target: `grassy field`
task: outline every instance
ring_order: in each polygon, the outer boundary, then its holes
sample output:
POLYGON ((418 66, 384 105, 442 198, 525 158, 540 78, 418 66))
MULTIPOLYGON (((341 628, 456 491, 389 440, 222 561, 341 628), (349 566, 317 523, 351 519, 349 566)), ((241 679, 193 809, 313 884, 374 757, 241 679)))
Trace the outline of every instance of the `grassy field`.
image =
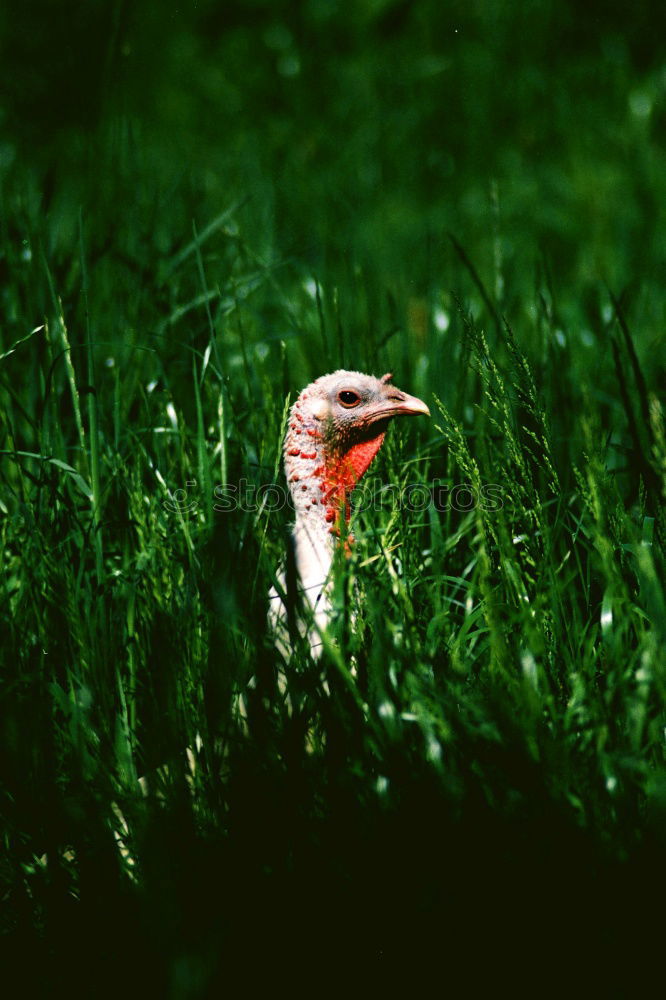
POLYGON ((352 4, 204 0, 189 11, 172 4, 71 3, 66 17, 44 0, 31 0, 20 13, 0 15, 0 58, 8 71, 0 106, 0 524, 2 534, 0 760, 2 947, 24 995, 149 996, 189 1000, 281 983, 319 993, 337 975, 376 992, 403 977, 416 994, 432 976, 454 995, 473 996, 493 988, 633 997, 660 959, 666 828, 666 622, 665 231, 658 214, 666 199, 664 12, 656 5, 497 4, 369 1, 352 4), (279 483, 286 402, 315 377, 338 367, 395 375, 396 384, 428 401, 433 417, 392 427, 354 517, 354 554, 339 567, 332 641, 318 664, 301 648, 285 663, 267 630, 267 593, 285 550, 290 510, 274 508, 264 487, 279 483), (357 617, 349 616, 354 583, 363 595, 357 617))

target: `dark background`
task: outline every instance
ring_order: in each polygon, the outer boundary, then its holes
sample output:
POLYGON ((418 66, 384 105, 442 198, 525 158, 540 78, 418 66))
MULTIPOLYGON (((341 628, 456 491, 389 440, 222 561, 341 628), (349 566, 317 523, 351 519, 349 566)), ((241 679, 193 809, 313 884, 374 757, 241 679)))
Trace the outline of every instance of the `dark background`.
MULTIPOLYGON (((510 286, 517 293, 530 275, 536 254, 544 253, 562 281, 614 281, 629 275, 650 280, 664 248, 655 226, 663 185, 664 85, 664 11, 660 4, 509 3, 359 2, 348 7, 334 2, 171 3, 45 2, 6 5, 0 20, 5 164, 15 156, 46 174, 45 199, 67 180, 78 202, 115 201, 129 142, 136 143, 153 186, 193 185, 201 216, 232 194, 253 198, 266 243, 275 238, 280 249, 315 258, 383 255, 389 246, 413 280, 422 273, 428 240, 438 245, 446 228, 454 231, 480 267, 492 261, 491 200, 497 200, 510 286)), ((125 212, 132 212, 132 193, 120 188, 125 212)))

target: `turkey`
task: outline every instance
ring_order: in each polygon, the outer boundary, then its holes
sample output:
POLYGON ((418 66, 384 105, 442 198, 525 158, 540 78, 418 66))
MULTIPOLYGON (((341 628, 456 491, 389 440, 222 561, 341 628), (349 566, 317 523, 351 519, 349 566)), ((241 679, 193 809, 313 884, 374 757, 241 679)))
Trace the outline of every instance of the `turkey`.
MULTIPOLYGON (((391 383, 392 375, 387 373, 380 378, 358 372, 339 370, 319 378, 303 390, 291 409, 284 444, 284 469, 295 512, 293 532, 293 572, 281 572, 278 576, 279 588, 271 588, 269 618, 279 647, 285 656, 289 654, 296 627, 301 634, 306 634, 313 657, 319 656, 322 648, 322 634, 331 616, 330 579, 335 547, 350 517, 350 495, 375 458, 383 442, 389 421, 396 416, 423 414, 429 416, 429 409, 423 401, 400 390, 391 383), (295 626, 296 615, 300 609, 301 626, 295 626)), ((345 545, 351 544, 351 536, 345 536, 345 545)))

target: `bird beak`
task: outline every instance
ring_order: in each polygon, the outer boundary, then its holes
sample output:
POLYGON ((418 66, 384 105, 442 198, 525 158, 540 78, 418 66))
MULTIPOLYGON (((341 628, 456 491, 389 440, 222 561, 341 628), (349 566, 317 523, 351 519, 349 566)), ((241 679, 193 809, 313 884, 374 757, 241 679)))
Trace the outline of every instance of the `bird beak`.
POLYGON ((399 401, 390 401, 394 407, 394 413, 402 415, 416 415, 420 414, 430 417, 430 411, 428 407, 423 401, 416 397, 403 393, 399 393, 403 398, 399 401))
POLYGON ((430 411, 427 405, 420 399, 403 392, 391 386, 389 395, 383 400, 371 408, 367 414, 367 423, 371 424, 379 420, 386 419, 401 415, 420 415, 430 416, 430 411))

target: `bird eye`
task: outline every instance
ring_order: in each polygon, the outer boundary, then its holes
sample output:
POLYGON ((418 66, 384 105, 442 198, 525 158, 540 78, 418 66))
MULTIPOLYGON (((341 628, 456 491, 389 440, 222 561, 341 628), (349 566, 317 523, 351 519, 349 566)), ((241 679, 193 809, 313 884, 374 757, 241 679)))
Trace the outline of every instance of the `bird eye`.
POLYGON ((338 393, 338 400, 344 407, 349 408, 357 406, 360 402, 360 396, 354 390, 343 390, 338 393))

